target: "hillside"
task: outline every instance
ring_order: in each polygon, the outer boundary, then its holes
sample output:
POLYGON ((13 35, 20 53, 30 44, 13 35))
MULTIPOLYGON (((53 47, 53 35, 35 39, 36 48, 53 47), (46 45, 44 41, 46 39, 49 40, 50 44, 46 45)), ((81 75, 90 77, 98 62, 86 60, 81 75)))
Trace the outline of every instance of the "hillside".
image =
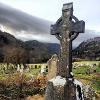
MULTIPOLYGON (((59 44, 53 43, 45 43, 39 42, 35 40, 28 41, 24 42, 18 39, 17 39, 12 35, 8 33, 0 31, 0 62, 2 62, 6 59, 5 58, 7 59, 6 61, 8 61, 8 58, 9 60, 10 58, 9 62, 10 60, 12 63, 12 60, 15 56, 17 60, 18 59, 22 59, 19 61, 18 60, 19 64, 22 60, 23 63, 23 61, 27 63, 32 63, 45 62, 50 58, 52 54, 58 53, 59 49, 59 44), (24 58, 26 54, 27 59, 25 60, 24 58), (15 55, 16 52, 18 52, 18 54, 15 55), (19 54, 20 51, 21 54, 19 54), (21 56, 20 58, 18 57, 21 56)), ((13 61, 13 62, 17 62, 15 61, 13 61)))
POLYGON ((100 60, 100 37, 94 37, 96 38, 88 39, 88 40, 83 42, 75 49, 74 50, 73 55, 76 57, 86 59, 86 58, 92 60, 96 60, 94 59, 100 60))
MULTIPOLYGON (((56 55, 59 51, 59 44, 53 43, 45 43, 34 40, 26 41, 24 42, 18 39, 17 39, 12 35, 8 33, 0 31, 0 62, 8 61, 8 62, 10 61, 14 63, 15 63, 17 59, 18 64, 19 63, 21 62, 28 63, 33 63, 46 62, 51 56, 51 55, 56 53, 56 55), (15 59, 14 57, 16 57, 16 60, 14 61, 13 62, 13 58, 15 59), (5 59, 6 57, 6 61, 5 59), (28 59, 25 59, 26 58, 28 59), (19 60, 20 58, 20 61, 19 60)), ((73 50, 73 57, 78 58, 93 60, 99 60, 100 58, 100 37, 95 37, 97 38, 88 39, 88 40, 81 43, 78 47, 73 50)))

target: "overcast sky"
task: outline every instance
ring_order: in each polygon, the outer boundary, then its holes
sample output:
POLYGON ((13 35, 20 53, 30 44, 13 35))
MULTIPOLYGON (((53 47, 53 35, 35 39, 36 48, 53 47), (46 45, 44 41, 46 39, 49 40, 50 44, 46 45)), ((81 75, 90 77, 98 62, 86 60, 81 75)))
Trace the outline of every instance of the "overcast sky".
POLYGON ((0 0, 0 2, 6 3, 7 4, 11 6, 21 10, 30 14, 41 18, 46 19, 50 21, 54 21, 55 22, 61 15, 61 11, 63 3, 72 2, 74 3, 74 12, 75 16, 76 16, 80 19, 84 20, 86 23, 86 29, 88 29, 98 31, 100 32, 100 27, 99 29, 100 25, 100 0, 0 0))
MULTIPOLYGON (((16 13, 14 10, 13 13, 14 16, 10 16, 8 12, 9 19, 7 17, 5 21, 5 25, 9 24, 9 21, 12 23, 13 21, 13 24, 8 25, 10 26, 9 29, 11 28, 15 28, 16 26, 16 30, 22 28, 21 33, 23 34, 20 34, 20 32, 17 32, 16 36, 27 40, 27 38, 29 37, 25 36, 23 29, 24 30, 32 30, 30 31, 37 30, 36 31, 32 33, 39 33, 39 30, 45 32, 45 33, 47 32, 48 34, 49 28, 50 22, 56 22, 59 17, 61 16, 62 12, 62 7, 64 3, 73 2, 74 14, 79 20, 84 20, 86 24, 86 33, 90 33, 89 34, 83 35, 83 34, 79 36, 78 41, 76 43, 77 45, 80 40, 83 41, 85 38, 86 36, 86 39, 96 36, 100 36, 100 0, 0 0, 0 2, 10 6, 14 8, 16 8, 29 14, 32 15, 31 18, 30 16, 25 17, 23 16, 27 16, 24 14, 22 15, 18 13, 19 15, 15 17, 16 13), (44 20, 42 20, 35 18, 37 17, 44 19, 44 20), (49 20, 47 21, 43 21, 46 20, 49 20), (33 16, 33 18, 32 20, 32 16, 33 16), (8 23, 6 23, 7 22, 8 20, 8 23), (41 25, 39 24, 42 23, 41 25), (46 28, 47 30, 44 29, 46 28), (36 17, 34 17, 35 15, 36 17), (47 24, 48 22, 49 24, 47 24), (33 30, 32 29, 33 26, 33 30), (22 17, 19 17, 20 16, 22 17), (29 19, 30 17, 30 20, 29 19)), ((30 39, 34 38, 34 39, 36 38, 37 40, 41 38, 43 41, 45 39, 47 42, 48 38, 46 40, 46 37, 45 38, 43 39, 42 35, 38 36, 39 34, 36 36, 29 34, 30 39)), ((7 11, 9 7, 6 7, 6 10, 4 15, 3 10, 0 11, 0 16, 1 20, 2 20, 7 12, 6 11, 7 11), (3 14, 3 16, 1 15, 3 14), (2 14, 1 13, 2 12, 2 14)), ((50 36, 50 34, 48 37, 50 37, 49 39, 49 43, 51 39, 55 39, 50 36)), ((3 8, 4 5, 0 5, 1 9, 4 9, 3 8)), ((55 41, 57 41, 56 39, 55 41)), ((11 9, 10 10, 11 12, 11 9)))

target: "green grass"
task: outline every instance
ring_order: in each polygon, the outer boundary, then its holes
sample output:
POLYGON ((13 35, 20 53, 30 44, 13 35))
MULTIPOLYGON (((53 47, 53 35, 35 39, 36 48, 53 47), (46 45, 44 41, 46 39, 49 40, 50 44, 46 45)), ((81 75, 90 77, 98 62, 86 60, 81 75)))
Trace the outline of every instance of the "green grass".
POLYGON ((96 69, 97 72, 100 72, 100 66, 97 66, 96 69))
POLYGON ((8 75, 6 74, 0 74, 0 80, 2 80, 6 79, 8 75))
POLYGON ((100 63, 100 61, 78 61, 80 62, 75 62, 73 63, 82 64, 80 63, 88 64, 86 63, 92 64, 96 63, 96 64, 100 63))
POLYGON ((93 67, 92 70, 95 69, 96 70, 96 73, 93 73, 88 75, 87 73, 86 75, 86 70, 90 68, 85 66, 83 67, 73 68, 73 72, 76 79, 81 80, 82 80, 86 83, 88 84, 89 82, 95 90, 99 93, 98 91, 100 91, 100 76, 96 74, 97 73, 100 72, 100 66, 93 67))
MULTIPOLYGON (((73 71, 75 78, 80 80, 81 79, 92 84, 92 86, 96 89, 94 90, 100 91, 100 84, 99 86, 100 82, 100 77, 97 77, 95 73, 91 74, 87 75, 89 74, 86 74, 86 70, 89 69, 90 69, 90 67, 84 66, 83 67, 73 68, 73 71)), ((35 68, 30 68, 29 66, 29 70, 28 71, 24 71, 24 74, 28 77, 32 76, 30 75, 37 76, 38 72, 39 74, 40 68, 34 69, 35 68)), ((88 64, 86 63, 91 64, 97 64, 98 65, 100 62, 100 61, 82 61, 80 62, 75 62, 73 63, 80 64, 88 64)), ((5 79, 6 79, 8 74, 6 74, 2 71, 0 71, 0 80, 5 79)), ((100 72, 100 66, 98 66, 92 68, 95 69, 97 73, 100 72)), ((40 66, 40 64, 37 65, 40 66)), ((29 65, 31 66, 33 65, 29 65)))
POLYGON ((30 69, 30 70, 25 72, 25 75, 28 76, 33 75, 34 76, 38 75, 38 74, 40 70, 39 68, 37 69, 30 69))
POLYGON ((96 90, 100 92, 100 78, 96 78, 94 82, 93 81, 92 85, 95 89, 96 90))
POLYGON ((77 68, 73 69, 73 72, 75 75, 80 74, 85 74, 85 72, 87 68, 85 67, 79 67, 81 68, 77 68))

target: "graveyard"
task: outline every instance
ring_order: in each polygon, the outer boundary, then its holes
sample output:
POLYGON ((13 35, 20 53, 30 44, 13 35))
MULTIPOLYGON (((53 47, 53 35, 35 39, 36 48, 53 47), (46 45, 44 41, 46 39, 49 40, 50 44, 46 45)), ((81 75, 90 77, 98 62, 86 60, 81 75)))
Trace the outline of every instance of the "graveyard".
MULTIPOLYGON (((73 8, 73 3, 71 2, 63 4, 62 10, 62 14, 56 22, 50 26, 50 35, 56 37, 59 42, 59 53, 54 53, 48 54, 49 50, 47 49, 49 44, 48 45, 44 43, 46 45, 42 46, 36 41, 30 45, 29 46, 30 42, 25 44, 25 42, 17 41, 21 44, 19 48, 18 50, 18 48, 19 44, 15 45, 17 40, 13 37, 14 41, 15 39, 15 44, 12 44, 13 49, 7 47, 2 49, 2 53, 1 54, 2 58, 0 59, 3 63, 0 63, 0 100, 100 100, 100 59, 98 56, 97 58, 95 54, 90 54, 89 57, 94 57, 94 58, 92 60, 87 60, 87 56, 86 59, 79 58, 78 57, 74 59, 73 55, 73 41, 77 39, 80 34, 84 34, 85 32, 85 25, 86 21, 80 20, 75 16, 74 17, 73 8), (5 50, 7 54, 6 55, 2 55, 4 53, 3 49, 5 50), (35 43, 34 49, 30 46, 34 44, 35 43), (32 62, 32 61, 37 63, 29 63, 32 62), (38 45, 38 48, 36 48, 36 45, 38 45), (94 62, 93 60, 95 58, 94 62), (15 53, 14 55, 12 54, 15 53)), ((7 40, 4 38, 5 42, 4 40, 1 44, 3 48, 4 42, 9 44, 7 40)), ((76 51, 75 54, 79 54, 81 57, 81 52, 76 51)), ((86 48, 85 52, 88 53, 86 48)), ((99 56, 99 51, 97 53, 99 56)), ((4 35, 0 35, 2 36, 1 39, 4 35)))
MULTIPOLYGON (((23 78, 22 82, 21 80, 16 84, 20 84, 21 82, 25 85, 22 86, 23 90, 21 93, 27 93, 25 94, 24 94, 26 98, 30 100, 30 98, 40 98, 43 99, 45 94, 45 90, 44 90, 40 92, 39 91, 39 87, 40 89, 44 89, 44 87, 46 87, 47 80, 47 76, 48 72, 46 72, 45 68, 47 68, 47 63, 43 63, 45 64, 29 64, 29 65, 26 70, 25 68, 23 71, 22 80, 23 78), (41 67, 39 66, 45 66, 44 69, 44 70, 42 69, 45 72, 45 75, 44 76, 40 75, 41 70, 41 67), (33 80, 35 80, 39 79, 41 80, 41 83, 39 83, 33 80), (35 88, 34 87, 37 87, 37 89, 35 88), (35 66, 37 65, 38 67, 35 66), (33 86, 32 85, 33 83, 33 86), (35 94, 35 97, 34 96, 35 94)), ((73 62, 73 71, 74 77, 78 80, 79 80, 85 85, 91 85, 94 89, 96 92, 97 99, 95 100, 100 100, 98 99, 100 96, 100 83, 99 85, 100 81, 100 61, 82 61, 80 62, 73 62)), ((1 70, 0 71, 0 84, 3 83, 2 85, 6 83, 8 83, 9 88, 8 88, 6 89, 5 90, 7 94, 7 89, 8 89, 8 93, 10 91, 11 94, 8 95, 3 92, 3 95, 10 97, 11 95, 16 97, 16 95, 18 96, 19 94, 15 91, 19 91, 16 89, 15 90, 16 86, 15 84, 13 87, 10 86, 16 83, 18 79, 19 80, 21 78, 20 74, 22 74, 15 68, 16 69, 12 72, 14 73, 6 73, 8 74, 4 73, 2 75, 2 73, 4 69, 5 68, 1 68, 3 69, 1 70), (11 90, 15 92, 12 94, 11 90), (15 89, 14 87, 15 85, 15 89)), ((11 69, 7 69, 10 70, 9 72, 13 70, 11 69)), ((0 86, 0 90, 2 89, 0 86)), ((1 92, 0 95, 2 94, 1 92)), ((0 65, 1 67, 1 63, 0 65)))

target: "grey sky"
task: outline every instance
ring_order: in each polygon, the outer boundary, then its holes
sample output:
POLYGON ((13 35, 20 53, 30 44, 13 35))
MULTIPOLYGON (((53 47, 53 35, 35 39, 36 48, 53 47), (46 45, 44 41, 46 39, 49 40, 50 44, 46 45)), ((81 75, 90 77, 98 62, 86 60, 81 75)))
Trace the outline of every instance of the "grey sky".
POLYGON ((26 13, 23 13, 21 12, 6 6, 2 4, 0 4, 0 24, 2 25, 1 28, 15 35, 15 36, 24 40, 34 39, 46 42, 58 42, 56 38, 53 36, 51 36, 49 32, 51 23, 53 22, 53 23, 61 16, 61 12, 63 3, 69 2, 73 1, 74 9, 74 15, 79 18, 77 19, 84 20, 86 24, 86 32, 85 34, 81 34, 78 39, 73 43, 76 45, 83 41, 83 40, 97 36, 100 36, 100 8, 99 3, 100 5, 100 0, 0 0, 0 2, 2 2, 5 4, 18 9, 25 12, 26 13), (24 14, 27 13, 31 15, 24 14), (37 17, 34 17, 35 16, 37 17), (37 18, 38 17, 40 18, 37 18), (40 19, 41 18, 43 19, 40 19))
POLYGON ((42 19, 29 15, 20 11, 10 7, 4 4, 0 3, 1 7, 0 5, 0 29, 3 31, 5 31, 12 34, 16 37, 21 39, 25 41, 28 40, 36 40, 44 42, 58 42, 56 38, 54 36, 50 35, 50 26, 52 23, 52 22, 42 19))
POLYGON ((61 15, 61 11, 63 3, 69 2, 73 2, 74 4, 74 13, 79 19, 83 19, 86 23, 86 29, 95 30, 100 32, 100 9, 99 11, 100 7, 100 0, 0 0, 0 1, 13 7, 21 10, 35 16, 55 22, 61 15))

